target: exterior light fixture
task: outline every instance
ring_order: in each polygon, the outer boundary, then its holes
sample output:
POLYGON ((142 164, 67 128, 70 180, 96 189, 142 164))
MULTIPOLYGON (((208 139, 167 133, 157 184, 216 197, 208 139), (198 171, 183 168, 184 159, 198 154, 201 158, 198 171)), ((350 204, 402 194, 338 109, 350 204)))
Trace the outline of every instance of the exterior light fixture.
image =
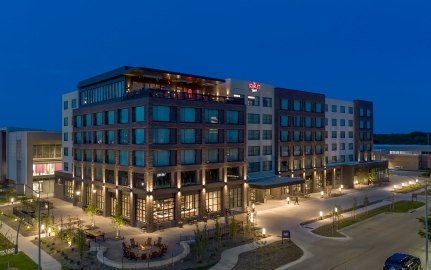
POLYGON ((319 214, 321 220, 323 220, 323 211, 320 211, 319 214))
POLYGON ((13 205, 14 201, 14 200, 13 196, 10 200, 12 205, 13 205))
POLYGON ((320 191, 321 198, 323 198, 324 194, 324 193, 323 189, 322 191, 320 191))
POLYGON ((262 228, 262 235, 265 236, 266 234, 266 228, 262 228))

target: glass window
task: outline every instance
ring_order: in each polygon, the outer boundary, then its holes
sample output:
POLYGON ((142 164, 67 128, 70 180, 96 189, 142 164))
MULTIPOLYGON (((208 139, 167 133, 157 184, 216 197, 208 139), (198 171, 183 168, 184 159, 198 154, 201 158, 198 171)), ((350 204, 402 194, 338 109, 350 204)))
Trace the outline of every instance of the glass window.
POLYGON ((226 114, 227 112, 227 116, 226 123, 229 124, 238 124, 239 122, 239 112, 237 111, 227 111, 226 114))
POLYGON ((331 111, 333 112, 337 112, 337 105, 331 105, 331 111))
POLYGON ((313 153, 313 149, 311 145, 305 145, 304 148, 304 154, 307 155, 312 155, 313 153))
POLYGON ((207 154, 207 163, 218 163, 219 161, 219 149, 208 149, 206 150, 207 154))
POLYGON ((322 118, 317 117, 315 120, 315 127, 318 128, 322 128, 323 127, 322 122, 322 118))
POLYGON ((312 107, 312 103, 309 101, 305 101, 304 106, 304 110, 307 112, 311 112, 312 107))
POLYGON ((280 126, 284 127, 288 127, 289 125, 289 117, 285 115, 282 115, 280 118, 280 126))
POLYGON ((126 150, 120 150, 119 153, 119 164, 125 166, 129 165, 128 164, 128 151, 126 150))
POLYGON ((248 96, 247 98, 247 102, 248 106, 259 106, 260 104, 259 105, 260 101, 259 103, 259 97, 252 96, 248 96))
POLYGON ((295 159, 293 163, 293 168, 294 170, 298 170, 302 168, 302 164, 301 160, 297 159, 295 159))
POLYGON ((144 144, 145 142, 145 129, 134 129, 133 132, 133 143, 136 144, 144 144))
POLYGON ((113 130, 108 130, 110 131, 106 131, 106 138, 105 143, 108 144, 115 144, 116 142, 115 135, 115 131, 113 130))
POLYGON ((126 171, 118 171, 118 184, 123 186, 127 186, 129 185, 128 176, 128 172, 126 171))
POLYGON ((259 124, 260 122, 260 115, 258 114, 248 113, 248 124, 259 124))
POLYGON ((226 130, 226 142, 229 143, 236 143, 240 142, 239 134, 239 130, 226 130))
POLYGON ((299 131, 294 131, 294 136, 293 140, 296 141, 301 141, 302 139, 301 132, 299 131))
POLYGON ((263 116, 262 120, 263 124, 272 124, 272 115, 268 114, 263 114, 263 116))
POLYGON ((212 191, 206 193, 206 203, 207 211, 210 212, 217 212, 221 210, 221 191, 212 191))
POLYGON ((322 141, 322 132, 320 131, 316 131, 315 134, 315 141, 322 141))
POLYGON ((158 200, 154 200, 153 203, 153 218, 155 223, 159 223, 166 222, 174 220, 174 209, 175 207, 174 198, 167 198, 169 199, 158 200))
POLYGON ((106 124, 110 125, 115 124, 115 111, 107 111, 105 114, 106 124))
POLYGON ((270 145, 264 145, 263 148, 263 155, 272 155, 272 146, 270 145))
POLYGON ((293 107, 294 111, 300 111, 301 109, 301 104, 300 100, 294 100, 293 107))
POLYGON ((337 149, 337 144, 336 143, 332 143, 331 148, 332 151, 336 151, 337 149))
POLYGON ((100 163, 104 162, 103 161, 103 157, 102 150, 95 150, 95 162, 100 163))
POLYGON ((301 117, 299 116, 295 116, 293 117, 294 127, 300 127, 302 126, 301 121, 301 117))
POLYGON ((196 122, 196 109, 194 108, 180 108, 180 121, 183 122, 189 122, 191 123, 196 122))
POLYGON ((315 154, 318 155, 323 154, 323 149, 322 145, 319 144, 315 146, 315 154))
POLYGON ((119 139, 118 143, 121 144, 129 144, 129 130, 127 129, 122 129, 118 131, 118 141, 119 139))
POLYGON ((260 130, 248 130, 248 140, 259 140, 260 138, 260 130))
POLYGON ((288 142, 289 140, 289 132, 287 131, 281 131, 280 134, 280 141, 283 142, 288 142))
POLYGON ((136 220, 140 222, 146 222, 146 200, 141 198, 136 198, 136 220))
POLYGON ((351 128, 353 125, 353 120, 348 120, 348 124, 351 128))
POLYGON ((371 110, 369 109, 366 110, 367 114, 365 114, 369 117, 371 117, 371 110))
POLYGON ((170 141, 171 135, 171 130, 168 128, 154 128, 153 131, 153 143, 158 144, 167 144, 171 143, 171 139, 170 141))
POLYGON ((170 121, 170 107, 166 106, 153 106, 153 110, 152 113, 153 117, 153 121, 161 121, 166 122, 170 121))
POLYGON ((187 218, 194 217, 198 215, 199 215, 199 204, 200 206, 199 194, 192 194, 190 195, 182 195, 181 198, 180 202, 181 206, 181 218, 187 218))
POLYGON ((260 146, 248 146, 248 156, 259 156, 260 154, 260 146))
POLYGON ((101 126, 103 123, 103 114, 102 112, 98 112, 94 114, 95 119, 94 123, 95 121, 95 126, 101 126))
POLYGON ((153 152, 153 166, 167 166, 171 165, 170 159, 171 157, 171 152, 168 150, 157 150, 153 152))
POLYGON ((106 150, 105 155, 105 162, 108 164, 115 164, 115 154, 114 150, 106 150))
POLYGON ((359 116, 364 116, 364 110, 365 109, 361 108, 359 110, 359 116))
POLYGON ((281 161, 280 167, 280 171, 285 172, 289 171, 289 162, 287 161, 281 161))
POLYGON ((181 172, 181 185, 192 185, 197 183, 196 171, 184 171, 186 172, 181 172))
POLYGON ((293 155, 296 156, 300 156, 302 155, 301 146, 299 145, 294 145, 293 150, 293 155))
POLYGON ((237 148, 229 148, 231 149, 227 149, 227 161, 230 162, 235 161, 239 161, 239 149, 237 148))
POLYGON ((312 139, 312 132, 310 131, 305 131, 304 134, 304 140, 307 141, 311 141, 312 139))
POLYGON ((263 107, 272 107, 272 98, 267 97, 263 97, 262 99, 263 103, 263 107))
POLYGON ((346 112, 345 107, 346 106, 340 106, 340 113, 345 113, 346 112))
POLYGON ((63 110, 67 110, 68 108, 68 101, 66 100, 64 101, 63 102, 63 110))
POLYGON ((345 131, 340 131, 340 138, 345 138, 345 131))
POLYGON ((75 117, 75 127, 82 127, 82 116, 80 115, 76 116, 75 117))
POLYGON ((337 119, 331 119, 331 122, 332 126, 337 126, 337 119))
POLYGON ((68 122, 69 118, 68 117, 64 117, 63 122, 63 126, 68 126, 68 124, 69 120, 68 122))
POLYGON ((272 140, 272 130, 263 130, 262 132, 263 134, 262 139, 265 140, 272 140))
POLYGON ((167 188, 171 187, 171 173, 155 173, 157 174, 153 174, 153 185, 155 189, 162 188, 167 188))
POLYGON ((75 134, 74 143, 77 144, 81 144, 82 142, 82 133, 80 132, 76 132, 75 134))
POLYGON ((345 143, 340 143, 340 150, 345 150, 345 143))
POLYGON ((349 131, 349 138, 353 138, 353 131, 349 131))
POLYGON ((219 111, 214 109, 205 109, 205 122, 208 123, 219 123, 219 111))
POLYGON ((115 177, 114 170, 109 170, 105 169, 105 181, 106 183, 110 183, 115 184, 115 177))
POLYGON ((348 145, 348 149, 351 150, 353 150, 353 143, 349 143, 348 145))
POLYGON ((353 114, 353 107, 348 107, 348 110, 349 114, 353 114))
POLYGON ((288 110, 289 108, 289 103, 288 99, 281 99, 280 102, 280 109, 283 110, 288 110))
POLYGON ((337 138, 337 131, 332 131, 331 134, 331 138, 337 138))
POLYGON ((205 131, 205 143, 219 143, 219 130, 217 129, 209 129, 205 131))
POLYGON ((72 109, 78 108, 77 107, 77 100, 76 99, 72 99, 71 104, 72 109))
POLYGON ((180 132, 180 137, 181 143, 186 144, 191 144, 196 143, 196 130, 194 129, 181 129, 180 132))
POLYGON ((260 162, 249 162, 248 167, 248 173, 251 173, 260 172, 260 162))
POLYGON ((181 164, 183 165, 196 164, 196 150, 182 150, 180 151, 181 159, 181 164))
POLYGON ((304 120, 305 127, 312 127, 312 122, 311 117, 305 117, 304 120))
POLYGON ((289 156, 289 147, 287 146, 281 146, 280 149, 280 153, 281 157, 285 157, 289 156))
POLYGON ((68 156, 69 154, 68 155, 69 150, 68 152, 69 148, 68 147, 64 147, 63 150, 63 156, 68 156))
POLYGON ((240 187, 236 187, 238 188, 230 188, 229 191, 229 208, 232 209, 237 208, 241 208, 242 206, 242 188, 240 187))
POLYGON ((91 126, 92 124, 92 115, 90 114, 86 114, 85 117, 84 125, 87 126, 91 126))
POLYGON ((316 103, 315 106, 316 110, 314 110, 318 113, 321 113, 322 111, 322 104, 320 103, 316 103))
POLYGON ((135 188, 144 189, 145 189, 145 174, 141 173, 133 173, 133 185, 135 188))
POLYGON ((145 165, 145 152, 143 151, 133 151, 133 165, 136 166, 144 167, 145 165))
POLYGON ((133 122, 141 122, 145 121, 145 110, 144 106, 140 106, 138 107, 134 107, 133 110, 133 122))
POLYGON ((345 119, 340 119, 340 126, 345 126, 345 119))
POLYGON ((230 180, 237 180, 241 177, 239 167, 228 167, 227 170, 227 179, 230 180))

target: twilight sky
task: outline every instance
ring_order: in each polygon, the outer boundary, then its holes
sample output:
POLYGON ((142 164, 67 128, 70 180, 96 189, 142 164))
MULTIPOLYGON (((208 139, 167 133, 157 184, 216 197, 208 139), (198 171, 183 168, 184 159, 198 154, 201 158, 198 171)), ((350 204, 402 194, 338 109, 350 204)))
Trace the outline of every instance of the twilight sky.
POLYGON ((431 94, 431 2, 427 0, 348 0, 274 0, 160 1, 67 0, 61 1, 45 1, 23 0, 19 1, 3 1, 0 5, 0 126, 12 126, 61 130, 61 94, 75 90, 78 81, 123 65, 144 66, 213 77, 242 79, 272 84, 278 86, 324 93, 330 98, 343 99, 362 99, 375 101, 375 133, 409 132, 414 130, 431 131, 431 117, 428 111, 431 94))

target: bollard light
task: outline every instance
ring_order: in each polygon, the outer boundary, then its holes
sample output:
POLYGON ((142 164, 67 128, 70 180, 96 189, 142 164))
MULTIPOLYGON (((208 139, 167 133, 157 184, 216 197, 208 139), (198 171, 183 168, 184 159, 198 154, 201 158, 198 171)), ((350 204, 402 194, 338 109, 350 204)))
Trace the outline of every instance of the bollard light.
POLYGON ((253 202, 252 207, 253 211, 255 208, 255 204, 253 202))
POLYGON ((334 209, 336 213, 338 212, 338 208, 336 206, 335 209, 334 209))
POLYGON ((323 199, 324 193, 323 189, 320 193, 320 194, 323 199))
POLYGON ((402 181, 401 186, 404 187, 405 185, 404 181, 403 183, 402 181))
POLYGON ((266 228, 262 228, 262 235, 265 236, 266 234, 266 228))
POLYGON ((10 200, 12 205, 13 205, 14 201, 14 200, 13 196, 10 200))
POLYGON ((290 204, 290 197, 287 197, 287 204, 290 204))
POLYGON ((48 235, 50 238, 51 234, 51 227, 49 227, 48 230, 48 235))
POLYGON ((320 218, 322 221, 323 219, 323 211, 321 211, 319 212, 320 218))
POLYGON ((414 180, 416 181, 417 184, 419 180, 418 179, 414 180))
POLYGON ((342 189, 345 187, 342 185, 339 187, 342 189))

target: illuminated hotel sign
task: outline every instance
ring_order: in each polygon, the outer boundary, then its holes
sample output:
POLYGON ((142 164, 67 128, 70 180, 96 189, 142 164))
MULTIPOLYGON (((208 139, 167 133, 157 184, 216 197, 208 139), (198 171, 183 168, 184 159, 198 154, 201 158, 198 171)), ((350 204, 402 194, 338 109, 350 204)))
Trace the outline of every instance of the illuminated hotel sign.
POLYGON ((253 92, 256 92, 261 89, 261 85, 259 83, 253 82, 249 82, 248 85, 249 89, 253 92))

